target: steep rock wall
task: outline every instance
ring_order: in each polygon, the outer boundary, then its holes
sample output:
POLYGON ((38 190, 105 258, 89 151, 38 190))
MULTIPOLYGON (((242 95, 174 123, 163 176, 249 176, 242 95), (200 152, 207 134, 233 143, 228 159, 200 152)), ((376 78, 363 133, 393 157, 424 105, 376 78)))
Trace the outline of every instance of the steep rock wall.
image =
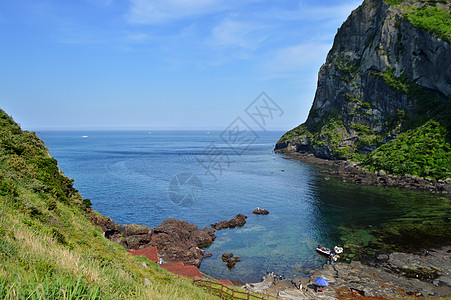
MULTIPOLYGON (((353 12, 339 29, 325 63, 319 71, 317 90, 307 121, 303 124, 284 135, 275 147, 291 151, 309 151, 322 158, 346 158, 348 154, 356 152, 365 154, 370 152, 380 145, 396 137, 401 131, 402 125, 422 114, 427 114, 425 102, 431 100, 451 103, 451 47, 449 43, 423 29, 414 27, 404 15, 408 9, 426 5, 425 1, 407 1, 397 6, 391 6, 380 0, 365 0, 363 4, 353 12)), ((449 13, 450 1, 442 1, 435 5, 449 13)))

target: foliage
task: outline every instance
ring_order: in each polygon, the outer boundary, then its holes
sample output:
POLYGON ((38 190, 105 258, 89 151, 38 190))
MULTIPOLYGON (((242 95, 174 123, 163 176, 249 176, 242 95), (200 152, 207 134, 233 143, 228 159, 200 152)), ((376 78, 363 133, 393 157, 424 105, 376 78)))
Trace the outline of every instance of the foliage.
POLYGON ((416 27, 421 28, 429 32, 446 41, 451 42, 451 14, 442 9, 437 7, 424 6, 420 8, 410 9, 405 15, 408 20, 416 27))
POLYGON ((109 241, 103 237, 100 229, 92 225, 84 215, 85 209, 91 205, 89 199, 83 199, 73 185, 73 181, 62 174, 55 159, 51 158, 47 149, 42 142, 34 133, 23 131, 10 117, 0 110, 0 293, 0 299, 212 299, 210 295, 186 281, 174 281, 166 275, 166 271, 144 258, 133 257, 122 247, 109 241), (152 282, 151 286, 144 285, 144 277, 152 282), (143 268, 139 262, 146 261, 148 268, 143 268))
POLYGON ((401 4, 404 0, 384 0, 384 4, 385 3, 392 6, 397 6, 401 4))
POLYGON ((447 139, 448 131, 438 121, 430 120, 425 124, 415 129, 409 130, 401 134, 395 139, 383 145, 374 151, 363 161, 362 165, 374 171, 379 170, 384 170, 397 175, 409 174, 422 177, 438 178, 436 179, 451 177, 451 142, 447 139))
POLYGON ((350 83, 355 77, 359 69, 360 61, 358 60, 350 60, 349 58, 343 57, 337 57, 334 61, 334 65, 335 69, 339 72, 340 79, 345 82, 350 83))
POLYGON ((287 132, 281 137, 277 143, 282 143, 286 142, 290 140, 294 140, 300 137, 305 135, 309 135, 309 132, 306 125, 304 124, 302 124, 287 132))

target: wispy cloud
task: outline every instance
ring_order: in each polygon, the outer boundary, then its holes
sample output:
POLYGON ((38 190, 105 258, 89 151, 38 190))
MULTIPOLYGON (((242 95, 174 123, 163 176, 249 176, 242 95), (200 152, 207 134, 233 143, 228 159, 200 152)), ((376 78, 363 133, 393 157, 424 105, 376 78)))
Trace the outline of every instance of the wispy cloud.
POLYGON ((161 23, 188 17, 202 15, 223 10, 230 6, 227 1, 221 0, 131 0, 131 6, 127 16, 127 20, 132 23, 148 24, 161 23))
POLYGON ((214 27, 211 32, 211 36, 207 40, 207 44, 214 48, 240 48, 252 50, 257 49, 259 46, 266 38, 262 31, 266 27, 255 23, 243 21, 238 21, 229 19, 225 19, 214 27))

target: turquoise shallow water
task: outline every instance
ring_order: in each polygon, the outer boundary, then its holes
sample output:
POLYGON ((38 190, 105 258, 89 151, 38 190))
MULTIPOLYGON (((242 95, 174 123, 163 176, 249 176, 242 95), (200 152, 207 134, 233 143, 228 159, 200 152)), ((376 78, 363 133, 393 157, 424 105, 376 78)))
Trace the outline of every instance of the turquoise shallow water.
POLYGON ((308 271, 325 263, 324 259, 315 253, 314 249, 319 244, 331 247, 348 243, 364 244, 373 238, 372 231, 388 224, 404 222, 417 218, 431 222, 449 220, 449 198, 418 192, 396 189, 358 186, 325 179, 320 175, 318 167, 287 159, 273 152, 274 144, 284 132, 258 132, 252 142, 238 146, 227 144, 221 137, 221 132, 191 131, 157 131, 150 133, 146 131, 45 131, 38 134, 45 142, 67 176, 75 180, 75 186, 85 198, 90 198, 96 210, 121 224, 136 223, 155 227, 165 219, 172 218, 189 221, 201 227, 217 222, 230 219, 239 212, 248 216, 247 224, 241 228, 217 231, 218 238, 208 250, 213 256, 202 261, 201 270, 212 276, 229 278, 245 282, 259 280, 267 265, 272 271, 290 277, 306 275, 308 271), (242 259, 231 272, 221 260, 221 254, 231 252, 242 259), (192 174, 197 181, 189 181, 178 190, 174 190, 173 180, 185 178, 179 174, 192 174), (178 205, 179 195, 193 196, 194 205, 188 206, 178 205), (252 215, 252 210, 257 206, 267 209, 271 212, 266 216, 252 215))

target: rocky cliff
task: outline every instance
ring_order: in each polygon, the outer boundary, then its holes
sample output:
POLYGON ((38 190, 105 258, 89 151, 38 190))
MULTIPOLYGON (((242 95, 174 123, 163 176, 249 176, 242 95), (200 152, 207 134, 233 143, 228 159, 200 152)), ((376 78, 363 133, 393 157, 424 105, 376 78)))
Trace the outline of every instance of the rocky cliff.
MULTIPOLYGON (((276 150, 300 152, 304 151, 313 153, 317 157, 329 159, 348 159, 369 160, 374 150, 394 139, 404 132, 433 124, 442 134, 438 143, 441 151, 449 154, 450 128, 449 115, 451 103, 451 20, 449 0, 427 1, 365 0, 362 5, 353 12, 339 29, 325 63, 319 71, 317 90, 307 121, 284 135, 276 145, 276 150)), ((451 177, 450 172, 435 177, 451 177)))

